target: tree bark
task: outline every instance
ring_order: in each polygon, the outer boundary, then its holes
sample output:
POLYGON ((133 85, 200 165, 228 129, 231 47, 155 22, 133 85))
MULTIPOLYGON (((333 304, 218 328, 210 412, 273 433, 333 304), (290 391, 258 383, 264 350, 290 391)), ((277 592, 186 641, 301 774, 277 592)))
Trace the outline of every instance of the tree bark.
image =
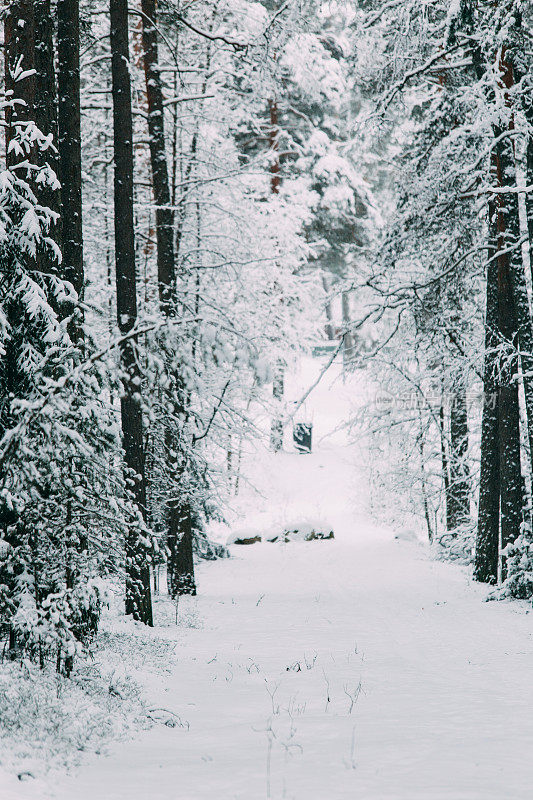
POLYGON ((446 513, 446 528, 449 532, 449 507, 450 485, 450 475, 447 448, 447 441, 445 419, 444 396, 443 391, 439 408, 439 426, 442 476, 444 488, 444 493, 446 513))
POLYGON ((168 561, 168 575, 167 582, 170 595, 175 599, 181 595, 196 595, 196 588, 193 551, 193 532, 191 508, 189 503, 171 505, 170 514, 169 537, 168 544, 171 556, 168 561))
POLYGON ((350 329, 351 320, 350 301, 349 292, 343 291, 341 296, 343 325, 344 331, 343 340, 344 346, 343 350, 344 356, 344 363, 347 364, 353 359, 354 353, 354 340, 353 335, 350 329))
MULTIPOLYGON (((174 212, 171 205, 164 120, 163 94, 158 59, 157 9, 156 0, 142 0, 142 23, 143 55, 148 111, 148 127, 152 181, 155 204, 159 300, 162 313, 170 319, 177 313, 175 253, 174 244, 174 212)), ((182 594, 196 594, 193 552, 193 533, 191 523, 191 511, 189 502, 172 500, 167 507, 168 585, 171 596, 175 598, 182 594)), ((185 414, 182 380, 179 375, 174 375, 174 419, 185 414)), ((171 460, 180 447, 171 420, 166 430, 166 448, 171 460)), ((176 481, 180 480, 180 466, 169 464, 176 481)))
MULTIPOLYGON (((133 137, 130 76, 129 66, 128 15, 127 0, 110 0, 113 116, 114 128, 114 192, 115 226, 116 294, 118 324, 121 334, 127 334, 134 328, 137 318, 137 298, 135 254, 133 191, 133 137)), ((144 466, 143 422, 140 398, 141 376, 136 347, 132 338, 122 343, 120 350, 123 387, 121 402, 121 414, 123 441, 127 479, 131 482, 134 498, 140 514, 144 517, 146 513, 146 492, 144 466)), ((134 525, 126 537, 126 613, 148 625, 153 625, 150 580, 147 549, 134 525)))
MULTIPOLYGON (((498 344, 500 351, 498 358, 490 358, 494 380, 489 381, 490 388, 495 387, 497 413, 490 416, 490 443, 485 442, 485 464, 483 442, 485 431, 485 404, 483 425, 479 523, 475 571, 476 579, 489 582, 497 581, 499 546, 502 550, 519 536, 523 517, 523 483, 521 471, 518 383, 518 348, 530 344, 531 321, 520 246, 520 228, 518 196, 515 190, 499 194, 489 204, 489 274, 493 276, 487 283, 487 321, 490 314, 497 334, 491 348, 498 344), (495 487, 488 485, 497 478, 499 484, 500 526, 499 533, 494 522, 495 487), (496 446, 498 454, 498 468, 494 463, 496 446), (487 491, 492 491, 493 497, 486 497, 487 491), (495 281, 495 289, 490 288, 495 281), (497 298, 494 302, 494 290, 497 298)), ((511 136, 503 137, 504 132, 512 133, 514 126, 510 95, 510 91, 514 83, 514 69, 504 47, 500 57, 501 88, 506 104, 511 109, 509 125, 504 131, 495 126, 494 133, 496 143, 492 151, 491 174, 496 187, 516 189, 516 172, 514 146, 511 136)), ((529 429, 529 415, 532 409, 532 381, 525 375, 524 382, 529 429)), ((529 356, 525 353, 522 364, 527 367, 529 356)), ((502 577, 505 577, 505 559, 502 564, 502 577)), ((487 335, 490 336, 490 326, 487 322, 487 335)))
POLYGON ((271 180, 271 194, 279 194, 281 180, 280 175, 279 144, 279 127, 278 106, 276 98, 269 100, 270 121, 269 132, 269 145, 271 156, 270 168, 271 180))
MULTIPOLYGON (((493 584, 497 582, 498 572, 499 546, 500 469, 498 422, 498 412, 499 400, 496 381, 497 364, 495 351, 498 341, 497 329, 498 325, 498 267, 494 257, 494 246, 489 251, 486 285, 485 344, 480 472, 478 519, 474 567, 474 578, 478 581, 493 584)), ((492 219, 492 208, 488 214, 492 219)))
POLYGON ((274 452, 281 452, 283 445, 283 423, 281 405, 284 395, 285 371, 285 366, 282 359, 278 359, 276 363, 273 384, 273 398, 279 407, 275 414, 271 424, 271 447, 274 452))
POLYGON ((176 279, 173 236, 174 214, 171 206, 165 136, 163 95, 158 62, 158 45, 156 7, 156 0, 142 0, 142 31, 147 102, 148 106, 148 123, 152 181, 155 204, 158 278, 160 303, 163 309, 176 306, 175 283, 176 279))
MULTIPOLYGON (((523 498, 520 451, 518 376, 518 350, 531 328, 531 322, 524 277, 520 239, 520 227, 518 193, 512 191, 496 197, 496 222, 499 308, 499 330, 505 346, 500 363, 499 409, 500 463, 501 498, 500 503, 501 526, 500 541, 502 550, 519 536, 523 517, 523 498)), ((511 137, 501 138, 503 131, 496 127, 495 132, 498 142, 493 152, 493 171, 497 186, 517 189, 514 144, 511 137)), ((514 84, 514 71, 512 62, 503 47, 500 60, 505 102, 511 108, 510 92, 514 84)), ((527 404, 531 402, 532 379, 524 378, 527 404)), ((512 110, 507 132, 511 133, 515 129, 512 110)), ((505 577, 505 558, 502 564, 502 577, 505 577)))
POLYGON ((16 0, 10 4, 5 17, 4 27, 5 57, 5 80, 6 90, 13 92, 14 97, 25 101, 12 107, 6 105, 6 159, 8 168, 14 166, 25 158, 14 151, 10 152, 9 147, 13 137, 13 126, 15 122, 20 121, 26 122, 34 119, 36 86, 36 74, 31 71, 36 69, 35 52, 35 21, 33 0, 16 0), (24 79, 15 82, 13 78, 13 69, 21 61, 24 70, 30 72, 24 79))
MULTIPOLYGON (((80 41, 79 0, 57 0, 58 51, 58 130, 59 176, 61 184, 61 207, 62 229, 63 269, 64 278, 72 284, 79 298, 82 298, 84 283, 82 212, 81 118, 80 101, 80 41)), ((74 324, 71 328, 71 333, 76 339, 81 333, 80 326, 74 324)))
MULTIPOLYGON (((327 338, 331 341, 335 339, 335 334, 333 320, 333 313, 330 299, 326 299, 325 310, 327 323, 325 327, 326 334, 327 338)), ((326 297, 328 298, 329 293, 330 289, 326 275, 322 272, 322 283, 326 297)))
POLYGON ((467 462, 468 446, 468 418, 466 388, 463 383, 452 397, 450 411, 450 455, 449 459, 450 475, 449 489, 447 503, 447 531, 453 531, 468 522, 470 518, 470 486, 467 462))

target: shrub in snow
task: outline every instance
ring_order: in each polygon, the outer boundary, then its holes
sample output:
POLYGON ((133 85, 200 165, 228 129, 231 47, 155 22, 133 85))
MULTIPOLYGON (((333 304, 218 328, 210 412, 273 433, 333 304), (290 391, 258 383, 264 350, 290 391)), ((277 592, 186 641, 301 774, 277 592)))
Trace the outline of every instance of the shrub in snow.
POLYGON ((270 535, 267 540, 271 542, 276 542, 281 541, 283 542, 298 541, 330 540, 334 538, 334 534, 333 530, 311 523, 307 523, 303 522, 288 526, 286 526, 280 535, 270 535))
POLYGON ((499 592, 499 596, 521 599, 531 599, 533 595, 533 538, 529 526, 523 525, 521 535, 504 549, 503 554, 506 558, 507 576, 499 592))
POLYGON ((475 544, 475 531, 473 523, 471 522, 458 527, 452 531, 445 531, 436 538, 435 542, 436 548, 435 547, 436 556, 442 560, 457 561, 464 564, 472 564, 475 544))
POLYGON ((247 545, 261 542, 263 537, 263 533, 260 529, 246 528, 235 530, 228 538, 228 545, 234 544, 241 545, 247 545))

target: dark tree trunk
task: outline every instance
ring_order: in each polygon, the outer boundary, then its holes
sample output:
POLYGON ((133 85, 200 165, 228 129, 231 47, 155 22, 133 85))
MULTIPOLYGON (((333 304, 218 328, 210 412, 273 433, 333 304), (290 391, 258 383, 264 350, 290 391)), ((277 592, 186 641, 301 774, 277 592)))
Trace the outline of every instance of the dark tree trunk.
MULTIPOLYGON (((530 190, 526 195, 526 207, 529 244, 530 266, 531 276, 533 280, 533 192, 530 190)), ((526 168, 526 182, 527 186, 533 186, 533 136, 531 131, 528 136, 526 168)), ((532 131, 533 129, 533 101, 530 101, 526 111, 526 120, 532 131)))
POLYGON ((447 530, 452 531, 468 522, 470 518, 470 486, 467 462, 468 446, 468 419, 466 387, 462 384, 452 398, 450 412, 450 452, 449 456, 450 478, 447 502, 447 530))
MULTIPOLYGON (((502 549, 519 537, 522 518, 522 483, 520 457, 519 409, 518 384, 518 328, 516 308, 511 275, 522 269, 520 248, 516 246, 519 236, 518 198, 515 192, 497 197, 497 243, 499 331, 503 341, 507 346, 503 347, 499 367, 498 407, 499 411, 500 495, 500 544, 502 549), (514 246, 513 252, 503 252, 514 246)), ((503 186, 505 177, 514 167, 511 142, 507 140, 496 151, 496 169, 498 185, 503 186)))
MULTIPOLYGON (((120 332, 124 335, 129 333, 135 325, 137 317, 137 299, 135 255, 133 193, 133 138, 130 76, 129 67, 128 14, 127 0, 110 0, 114 140, 114 182, 115 240, 117 315, 120 332)), ((144 516, 146 512, 146 492, 144 466, 143 424, 140 397, 141 376, 137 351, 133 338, 121 344, 121 366, 123 374, 123 395, 121 399, 121 413, 126 472, 140 513, 144 516)), ((149 625, 153 625, 150 581, 147 550, 134 526, 126 540, 126 613, 149 625)))
MULTIPOLYGON (((49 165, 58 176, 59 166, 57 151, 58 134, 57 119, 57 94, 53 35, 54 29, 50 0, 35 0, 34 7, 35 51, 35 94, 33 118, 39 130, 46 136, 52 136, 53 146, 37 154, 35 160, 39 165, 49 165)), ((39 184, 35 190, 40 204, 59 214, 60 210, 60 192, 50 186, 39 184)), ((53 255, 48 251, 41 251, 38 255, 39 270, 48 273, 62 274, 62 269, 53 255)), ((50 227, 49 235, 61 246, 61 219, 50 227)), ((58 313, 65 313, 66 310, 57 308, 58 313)))
POLYGON ((176 504, 171 507, 168 545, 171 556, 168 561, 168 573, 167 578, 169 594, 175 599, 181 595, 196 595, 196 588, 193 553, 193 539, 194 533, 192 523, 192 517, 190 505, 186 503, 181 505, 176 504))
MULTIPOLYGON (((158 45, 156 0, 142 0, 142 30, 147 103, 148 107, 148 125, 152 181, 156 210, 157 266, 160 307, 164 315, 170 318, 177 313, 176 278, 174 239, 174 212, 171 205, 165 135, 163 94, 158 61, 158 45)), ((193 537, 190 505, 182 500, 169 502, 167 510, 168 532, 167 540, 168 554, 169 593, 175 598, 182 594, 196 594, 193 553, 193 537)), ((174 375, 174 417, 182 416, 185 412, 183 383, 179 375, 174 375)), ((166 430, 166 449, 172 460, 180 448, 172 420, 166 430)), ((179 483, 181 470, 177 464, 169 464, 175 478, 179 483)))
MULTIPOLYGON (((495 349, 498 342, 498 267, 494 257, 494 248, 489 253, 489 262, 487 272, 485 330, 485 359, 484 370, 479 499, 478 520, 474 568, 474 577, 477 581, 494 584, 498 576, 500 483, 499 438, 498 429, 498 396, 496 378, 497 367, 495 349)), ((492 209, 489 213, 492 219, 492 209)))
MULTIPOLYGON (((499 332, 506 346, 502 348, 499 375, 500 498, 500 543, 502 550, 519 536, 523 515, 523 498, 520 451, 518 376, 518 348, 521 340, 530 329, 531 321, 525 324, 523 304, 528 302, 521 290, 522 286, 523 268, 520 241, 520 226, 518 196, 516 192, 511 191, 496 197, 496 220, 499 314, 499 332), (523 324, 519 329, 519 311, 523 324)), ((514 143, 510 136, 499 141, 493 152, 493 172, 497 186, 516 189, 516 171, 514 143)), ((505 88, 508 105, 512 105, 508 94, 514 83, 513 66, 503 49, 501 57, 502 84, 505 88)), ((512 114, 507 132, 512 132, 514 125, 512 114)), ((500 139, 503 131, 495 129, 496 138, 500 139)), ((505 558, 502 563, 502 576, 505 577, 505 558)), ((531 390, 531 382, 528 377, 527 384, 531 390)))
MULTIPOLYGON (((79 0, 57 0, 58 51, 58 129, 59 175, 61 186, 62 243, 63 257, 63 272, 65 279, 70 282, 81 300, 84 286, 83 244, 82 225, 82 187, 81 142, 80 85, 80 43, 79 0)), ((76 339, 80 334, 80 326, 71 325, 71 333, 76 339)))
MULTIPOLYGON (((494 275, 488 282, 487 320, 490 312, 497 333, 491 346, 499 345, 500 352, 492 367, 496 392, 497 428, 491 415, 490 447, 484 452, 488 458, 485 464, 483 448, 483 437, 485 433, 485 412, 483 426, 479 525, 475 573, 476 579, 494 583, 497 578, 499 544, 502 550, 519 536, 523 515, 523 482, 521 473, 519 404, 518 393, 518 348, 530 343, 531 323, 521 253, 518 196, 516 192, 510 191, 498 195, 489 205, 489 273, 494 275), (487 505, 494 511, 496 493, 493 485, 491 498, 485 496, 490 476, 494 479, 497 475, 500 504, 500 530, 494 527, 493 515, 487 516, 487 505), (498 454, 498 467, 493 463, 496 446, 498 454), (482 530, 490 516, 491 521, 487 531, 482 530), (490 294, 494 290, 498 301, 490 294), (495 290, 489 289, 495 281, 495 290)), ((504 131, 494 128, 496 144, 493 150, 491 169, 492 177, 498 187, 516 189, 514 142, 511 136, 501 138, 504 131)), ((500 68, 502 87, 510 112, 510 120, 507 132, 512 133, 514 124, 511 106, 510 91, 514 83, 513 67, 504 48, 500 57, 500 68)), ((529 416, 531 409, 531 382, 527 377, 524 383, 529 416)), ((502 564, 502 576, 505 577, 505 560, 502 564)), ((527 355, 523 359, 524 367, 529 363, 527 355)), ((487 321, 487 334, 490 337, 490 326, 487 321)))
MULTIPOLYGON (((35 93, 34 118, 38 128, 46 135, 52 134, 54 146, 45 151, 42 160, 57 170, 58 159, 57 152, 57 92, 55 70, 54 47, 53 35, 54 29, 50 0, 35 0, 34 4, 35 34, 35 93)), ((54 206, 58 205, 58 196, 54 193, 54 206)), ((54 210, 59 210, 56 206, 54 210)))
POLYGON ((160 301, 163 308, 171 306, 174 311, 175 303, 175 283, 176 279, 173 234, 174 214, 171 206, 165 139, 163 94, 158 63, 158 42, 156 24, 156 0, 142 0, 142 29, 147 102, 148 106, 148 124, 152 179, 155 204, 159 293, 160 301))
MULTIPOLYGON (((533 326, 528 296, 526 277, 521 247, 517 247, 510 257, 510 275, 515 302, 523 379, 531 469, 531 474, 533 478, 533 326)), ((533 269, 533 194, 529 191, 526 195, 526 207, 530 260, 530 268, 533 269)), ((520 236, 518 197, 514 194, 505 199, 509 207, 509 216, 515 220, 513 233, 516 244, 520 236)), ((526 184, 531 187, 533 180, 533 139, 530 132, 528 139, 526 162, 526 184)), ((515 77, 514 72, 514 66, 509 65, 507 70, 509 89, 516 80, 525 77, 519 73, 515 77)), ((527 123, 533 127, 533 102, 529 99, 525 110, 527 123)), ((511 170, 514 171, 514 164, 510 164, 511 170)))
POLYGON ((446 506, 446 528, 450 531, 449 522, 450 473, 449 468, 447 448, 447 441, 445 419, 444 394, 441 399, 439 410, 439 425, 440 439, 441 459, 442 475, 444 487, 444 494, 446 506))
POLYGON ((5 80, 6 90, 13 92, 14 96, 23 100, 24 104, 18 104, 14 107, 6 106, 6 159, 8 167, 12 167, 26 158, 15 151, 9 151, 9 146, 13 137, 13 126, 16 121, 26 122, 34 119, 35 107, 36 84, 37 76, 31 71, 36 69, 35 50, 35 27, 34 4, 33 0, 15 0, 10 5, 5 17, 4 30, 5 54, 5 80), (31 72, 24 79, 14 82, 13 73, 15 67, 20 61, 24 70, 31 72))

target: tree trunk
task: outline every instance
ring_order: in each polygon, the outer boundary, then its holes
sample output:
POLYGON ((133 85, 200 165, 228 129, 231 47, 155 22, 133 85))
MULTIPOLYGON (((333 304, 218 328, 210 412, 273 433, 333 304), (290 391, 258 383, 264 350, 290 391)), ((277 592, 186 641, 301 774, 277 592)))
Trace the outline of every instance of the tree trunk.
POLYGON ((282 359, 278 359, 276 363, 273 384, 273 399, 278 405, 271 426, 271 447, 274 452, 278 452, 282 450, 283 444, 283 423, 281 405, 284 395, 285 366, 282 359))
POLYGON ((158 47, 156 9, 156 0, 142 0, 142 30, 147 101, 148 105, 148 123, 153 192, 156 206, 155 212, 156 220, 158 279, 160 301, 163 308, 175 305, 175 284, 176 278, 175 269, 173 232, 174 214, 171 207, 165 137, 163 95, 158 62, 158 47))
MULTIPOLYGON (((142 31, 147 102, 149 139, 152 180, 155 204, 159 299, 162 313, 169 318, 177 314, 176 277, 174 239, 174 212, 171 206, 164 121, 163 94, 158 62, 158 43, 156 10, 156 0, 142 0, 142 31)), ((182 594, 196 594, 193 553, 193 535, 190 522, 191 512, 189 503, 170 501, 167 510, 168 534, 167 540, 168 554, 169 593, 175 598, 182 594)), ((184 414, 183 383, 179 375, 174 375, 174 418, 184 414)), ((178 453, 179 445, 172 420, 166 431, 166 449, 169 454, 178 453)), ((175 478, 179 483, 181 467, 169 464, 175 478)))
POLYGON ((167 579, 169 594, 175 599, 181 595, 196 595, 196 588, 193 553, 193 534, 191 509, 189 502, 182 505, 174 504, 170 510, 169 540, 168 544, 171 556, 168 561, 168 572, 167 579))
POLYGON ((449 532, 455 530, 469 521, 470 517, 470 487, 468 469, 466 461, 468 452, 468 420, 466 387, 462 384, 452 398, 450 412, 450 452, 449 456, 450 478, 449 492, 447 500, 447 528, 449 532))
POLYGON ((331 302, 328 298, 330 289, 326 275, 322 272, 322 283, 326 297, 325 311, 327 323, 325 327, 326 335, 330 341, 335 339, 335 334, 333 322, 333 314, 331 302))
MULTIPOLYGON (((59 161, 57 152, 58 132, 57 122, 58 118, 57 112, 58 100, 56 83, 53 33, 54 29, 50 0, 35 0, 34 5, 35 65, 35 93, 33 118, 37 127, 44 135, 52 137, 53 145, 46 150, 35 154, 35 163, 42 165, 49 165, 58 176, 59 170, 59 161)), ((38 183, 34 188, 40 204, 59 214, 61 205, 60 192, 47 184, 38 183)), ((45 273, 59 274, 64 278, 63 269, 59 265, 54 255, 48 249, 42 248, 38 254, 38 268, 45 273)), ((61 218, 51 224, 49 235, 61 247, 61 218)), ((68 309, 59 306, 52 295, 50 300, 56 311, 61 315, 68 313, 68 309)))
MULTIPOLYGON (((496 396, 497 426, 491 414, 490 444, 486 448, 490 463, 484 464, 483 441, 485 430, 485 411, 488 406, 485 401, 483 426, 479 524, 475 574, 476 579, 494 583, 497 579, 498 565, 498 543, 502 550, 519 536, 523 515, 523 487, 520 458, 520 427, 518 389, 518 344, 529 345, 531 322, 520 245, 520 228, 518 196, 515 191, 498 194, 489 204, 489 273, 492 277, 487 282, 487 335, 490 336, 489 313, 497 334, 491 346, 500 345, 500 353, 492 366, 496 396), (499 544, 497 529, 494 524, 495 486, 488 487, 489 477, 495 480, 496 476, 499 484, 500 512, 499 544), (495 447, 498 453, 498 468, 494 465, 495 447), (492 491, 492 498, 484 496, 487 491, 492 491), (487 506, 493 513, 487 517, 487 506), (496 289, 490 288, 494 281, 496 289), (497 303, 493 300, 496 291, 497 303)), ((511 136, 502 138, 503 130, 494 128, 495 144, 492 153, 491 173, 496 186, 513 190, 516 186, 514 144, 511 136)), ((514 128, 510 91, 514 84, 513 66, 503 47, 500 58, 501 88, 510 111, 510 120, 506 132, 511 133, 514 128)), ((531 381, 525 378, 526 408, 531 402, 531 381)), ((526 354, 523 360, 524 366, 530 363, 526 354)), ((502 577, 505 577, 505 563, 502 563, 502 577)), ((528 418, 532 407, 528 407, 528 418)))
MULTIPOLYGON (((115 225, 116 293, 118 323, 121 334, 128 334, 136 325, 137 313, 133 195, 133 140, 130 75, 129 70, 128 13, 127 0, 110 0, 113 114, 114 128, 114 191, 115 225)), ((143 518, 146 512, 146 493, 144 467, 143 425, 140 395, 141 377, 137 352, 133 338, 122 343, 120 351, 123 377, 123 394, 121 400, 121 414, 126 473, 131 484, 136 505, 143 518)), ((126 542, 126 613, 148 625, 153 625, 148 551, 134 525, 128 534, 126 542)))
POLYGON ((350 300, 349 293, 344 291, 343 291, 341 296, 342 308, 343 330, 344 328, 343 342, 344 346, 343 350, 344 354, 344 363, 347 364, 353 359, 354 353, 354 342, 353 335, 350 330, 351 321, 350 300))
POLYGON ((440 438, 441 460, 442 476, 444 488, 444 492, 446 516, 446 529, 450 530, 449 525, 450 477, 447 448, 447 441, 445 421, 444 392, 440 401, 439 413, 439 428, 440 438))
MULTIPOLYGON (((520 227, 518 193, 512 191, 496 197, 496 225, 499 302, 499 330, 505 345, 500 363, 499 405, 500 468, 500 508, 501 522, 500 543, 502 550, 519 536, 523 515, 523 497, 520 452, 518 378, 518 348, 521 340, 528 339, 527 333, 532 329, 523 271, 520 241, 520 227)), ((499 141, 493 151, 493 173, 498 187, 517 189, 514 143, 511 137, 501 139, 503 131, 495 128, 495 136, 499 141)), ((514 84, 514 69, 505 49, 502 49, 501 60, 502 85, 505 91, 506 103, 511 108, 510 92, 514 84)), ((531 379, 527 378, 526 398, 531 402, 531 379)), ((512 112, 507 132, 512 132, 515 126, 512 112)), ((505 558, 502 564, 502 577, 505 577, 505 558)))
MULTIPOLYGON (((81 119, 80 102, 80 43, 79 0, 57 0, 58 53, 58 130, 59 176, 61 187, 62 246, 63 254, 63 275, 73 286, 80 300, 83 297, 84 280, 82 213, 81 119)), ((71 337, 76 341, 81 335, 81 325, 73 323, 70 327, 71 337)))
POLYGON ((271 194, 279 194, 280 184, 279 136, 278 105, 276 99, 269 100, 270 121, 269 132, 269 144, 271 156, 270 168, 271 180, 271 194))
MULTIPOLYGON (((487 270, 485 327, 485 359, 484 370, 479 499, 478 518, 474 568, 474 577, 477 581, 494 584, 498 578, 499 534, 500 475, 498 420, 498 396, 496 380, 497 367, 495 349, 498 342, 497 328, 498 324, 498 270, 493 247, 489 252, 489 262, 487 270)), ((492 217, 491 209, 488 214, 492 217)))
POLYGON ((26 122, 34 119, 37 75, 31 71, 36 69, 35 50, 35 28, 34 5, 33 0, 16 0, 10 4, 5 17, 4 27, 5 59, 5 82, 6 90, 25 102, 13 106, 6 106, 6 159, 8 168, 15 166, 26 157, 14 150, 10 152, 9 147, 13 137, 13 124, 18 121, 26 122), (14 67, 20 62, 24 71, 30 73, 23 79, 15 82, 13 78, 14 67))
POLYGON ((429 544, 432 544, 434 540, 434 532, 431 525, 431 520, 429 503, 426 480, 424 442, 426 433, 424 430, 422 417, 420 409, 418 409, 419 429, 419 433, 417 439, 420 456, 420 465, 421 487, 423 504, 429 544))
MULTIPOLYGON (((283 446, 283 422, 281 408, 284 392, 285 364, 279 357, 276 363, 273 384, 273 398, 277 406, 271 425, 271 433, 270 437, 271 447, 274 452, 280 452, 283 446)), ((279 194, 280 184, 279 139, 278 105, 276 99, 270 99, 269 104, 270 117, 269 136, 269 144, 271 156, 270 169, 271 178, 270 183, 271 194, 275 195, 279 194)))
MULTIPOLYGON (((526 195, 526 208, 528 231, 529 245, 530 267, 531 277, 533 281, 533 192, 530 190, 526 195)), ((533 186, 533 136, 530 131, 528 135, 526 166, 526 186, 533 186)), ((533 102, 531 102, 526 111, 526 121, 533 131, 533 102)))
MULTIPOLYGON (((38 128, 46 135, 52 134, 54 147, 50 147, 43 155, 43 161, 49 163, 56 171, 58 166, 57 145, 57 92, 55 70, 54 47, 53 34, 54 28, 50 0, 35 0, 34 4, 35 54, 35 88, 34 119, 38 128)), ((54 192, 54 206, 58 206, 57 196, 54 192)))

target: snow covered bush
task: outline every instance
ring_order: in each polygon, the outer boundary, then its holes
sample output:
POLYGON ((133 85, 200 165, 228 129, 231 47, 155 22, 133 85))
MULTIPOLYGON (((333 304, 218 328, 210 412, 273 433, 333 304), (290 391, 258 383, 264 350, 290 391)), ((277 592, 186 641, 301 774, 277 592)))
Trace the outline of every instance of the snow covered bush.
POLYGON ((506 558, 506 564, 507 574, 500 591, 499 596, 521 599, 531 599, 533 595, 533 539, 531 530, 529 525, 523 524, 521 535, 512 543, 505 548, 504 554, 506 558))
MULTIPOLYGON (((0 634, 11 657, 31 656, 43 665, 49 658, 68 673, 74 654, 95 634, 103 595, 100 579, 122 563, 122 539, 131 524, 141 524, 128 504, 127 493, 120 471, 111 467, 121 453, 115 416, 109 406, 106 373, 96 357, 89 357, 91 342, 86 340, 84 353, 69 337, 69 314, 77 300, 71 285, 61 279, 61 252, 49 232, 58 215, 42 203, 42 193, 58 191, 57 176, 42 156, 54 145, 31 121, 12 119, 8 164, 0 176, 0 375, 4 388, 0 403, 0 634)), ((8 95, 0 104, 3 110, 21 103, 8 95)), ((14 80, 23 81, 27 75, 19 68, 14 80)))

